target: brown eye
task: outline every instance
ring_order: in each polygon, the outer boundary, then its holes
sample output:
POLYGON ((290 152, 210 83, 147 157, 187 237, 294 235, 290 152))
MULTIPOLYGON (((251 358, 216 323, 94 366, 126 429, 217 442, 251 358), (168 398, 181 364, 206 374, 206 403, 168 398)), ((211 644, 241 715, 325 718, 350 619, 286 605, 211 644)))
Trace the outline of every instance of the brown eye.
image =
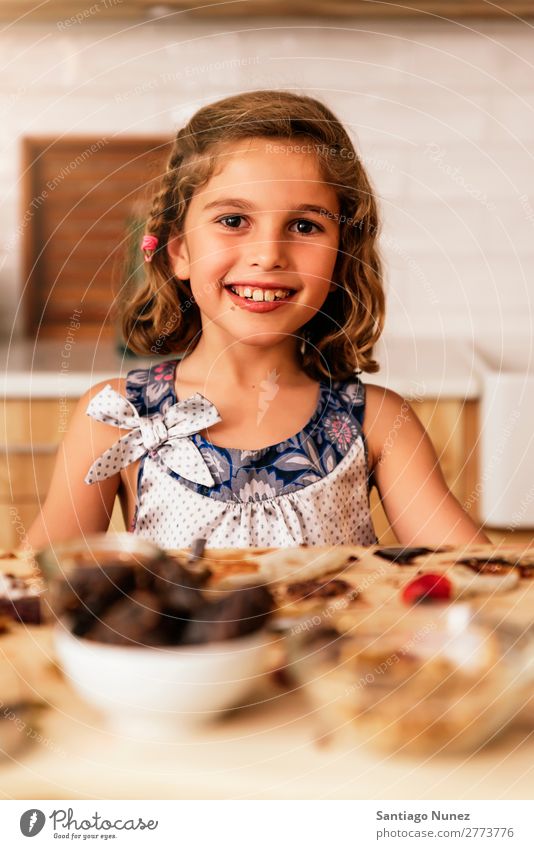
POLYGON ((239 223, 243 220, 243 216, 239 215, 229 215, 219 219, 218 221, 226 227, 230 229, 239 229, 239 223))
POLYGON ((309 235, 315 232, 322 232, 322 228, 318 225, 313 222, 306 219, 300 219, 296 221, 292 224, 298 227, 297 232, 303 235, 309 235), (316 228, 314 229, 308 229, 310 228, 316 228))

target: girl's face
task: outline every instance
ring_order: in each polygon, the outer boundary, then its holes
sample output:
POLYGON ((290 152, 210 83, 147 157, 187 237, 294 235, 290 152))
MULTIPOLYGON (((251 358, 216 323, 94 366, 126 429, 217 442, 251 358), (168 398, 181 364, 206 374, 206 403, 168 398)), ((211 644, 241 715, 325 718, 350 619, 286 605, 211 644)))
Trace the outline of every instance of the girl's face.
POLYGON ((330 291, 334 290, 332 279, 339 242, 339 203, 335 189, 323 181, 312 143, 280 139, 250 138, 224 147, 219 155, 221 166, 207 183, 194 194, 186 214, 183 234, 169 241, 169 254, 175 275, 180 279, 190 281, 192 293, 201 313, 203 334, 219 329, 228 343, 236 342, 263 347, 300 338, 299 331, 323 305, 330 291))

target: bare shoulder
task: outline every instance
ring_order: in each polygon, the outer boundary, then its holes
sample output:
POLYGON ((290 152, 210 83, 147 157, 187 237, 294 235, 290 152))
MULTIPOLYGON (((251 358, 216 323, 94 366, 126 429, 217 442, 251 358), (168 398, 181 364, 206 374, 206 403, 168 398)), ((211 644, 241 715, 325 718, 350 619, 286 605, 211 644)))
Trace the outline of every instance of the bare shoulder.
MULTIPOLYGON (((91 465, 96 460, 125 434, 129 433, 127 429, 120 428, 113 424, 103 422, 88 414, 88 407, 91 401, 105 388, 109 386, 122 395, 125 395, 126 383, 125 378, 113 378, 101 381, 89 388, 79 400, 70 419, 68 429, 58 454, 63 457, 65 473, 68 477, 74 477, 79 480, 83 480, 91 465)), ((114 482, 99 484, 117 488, 120 482, 120 472, 114 476, 114 482)))
POLYGON ((408 402, 396 392, 385 387, 370 383, 365 383, 365 409, 363 425, 363 430, 368 446, 370 468, 373 469, 380 459, 385 444, 399 416, 408 415, 411 408, 408 402))
POLYGON ((407 408, 409 406, 408 401, 396 392, 385 387, 370 383, 366 383, 366 418, 368 415, 374 419, 378 419, 380 413, 385 411, 390 412, 400 409, 403 405, 407 408))
POLYGON ((126 393, 126 379, 119 377, 101 381, 89 388, 80 398, 76 406, 69 424, 69 428, 66 442, 75 439, 79 445, 79 440, 90 434, 91 454, 95 455, 100 453, 107 448, 121 436, 121 430, 114 426, 100 422, 87 415, 87 408, 92 399, 100 393, 107 385, 122 395, 126 393))
POLYGON ((101 381, 89 388, 80 398, 76 406, 74 416, 80 416, 84 415, 91 400, 96 396, 105 388, 109 386, 120 394, 125 396, 126 392, 126 378, 117 377, 101 381))

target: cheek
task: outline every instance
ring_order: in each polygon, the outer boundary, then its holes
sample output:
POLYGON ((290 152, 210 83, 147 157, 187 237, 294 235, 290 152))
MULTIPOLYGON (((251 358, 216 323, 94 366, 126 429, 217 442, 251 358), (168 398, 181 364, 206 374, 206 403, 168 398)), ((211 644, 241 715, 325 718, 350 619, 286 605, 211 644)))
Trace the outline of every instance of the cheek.
POLYGON ((307 272, 323 279, 326 277, 330 278, 337 259, 338 249, 336 245, 322 245, 310 246, 307 250, 302 252, 299 261, 301 268, 307 272))
POLYGON ((200 283, 192 286, 192 293, 199 310, 213 319, 220 310, 220 294, 218 293, 216 284, 205 283, 205 284, 200 283))
POLYGON ((322 303, 328 294, 334 279, 333 275, 337 253, 329 250, 316 253, 314 261, 308 262, 304 273, 307 278, 307 286, 310 300, 314 305, 322 303))
POLYGON ((230 253, 224 239, 218 238, 210 232, 206 232, 203 228, 199 228, 195 233, 191 240, 192 274, 197 276, 212 273, 225 264, 230 253))

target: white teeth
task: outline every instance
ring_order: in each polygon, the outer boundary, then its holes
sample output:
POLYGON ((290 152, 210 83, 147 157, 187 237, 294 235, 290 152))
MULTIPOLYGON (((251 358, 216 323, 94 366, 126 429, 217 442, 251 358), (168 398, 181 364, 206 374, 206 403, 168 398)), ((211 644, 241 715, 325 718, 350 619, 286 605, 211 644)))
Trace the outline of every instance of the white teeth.
POLYGON ((230 286, 231 291, 240 297, 250 299, 256 302, 264 302, 262 301, 272 302, 276 300, 284 299, 291 294, 291 290, 278 289, 278 290, 253 288, 249 287, 235 286, 230 286))

